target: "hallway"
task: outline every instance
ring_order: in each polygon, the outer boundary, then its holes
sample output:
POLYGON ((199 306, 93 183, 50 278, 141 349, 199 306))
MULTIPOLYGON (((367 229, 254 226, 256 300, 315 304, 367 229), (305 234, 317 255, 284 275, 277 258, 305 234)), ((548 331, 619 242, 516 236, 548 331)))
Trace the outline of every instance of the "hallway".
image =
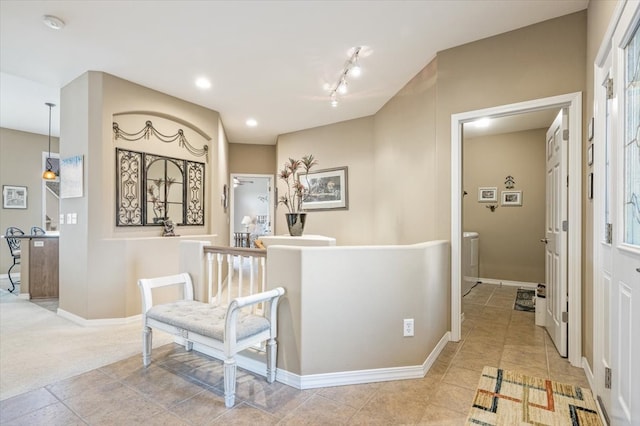
MULTIPOLYGON (((425 378, 421 379, 303 390, 298 390, 280 383, 268 384, 263 378, 239 369, 236 406, 231 409, 224 408, 222 372, 221 363, 197 352, 187 353, 184 348, 175 344, 167 344, 155 350, 151 367, 143 370, 140 353, 120 360, 72 377, 54 382, 0 402, 0 421, 3 425, 100 424, 169 424, 173 425, 234 424, 328 425, 343 424, 385 424, 460 425, 464 424, 482 369, 485 364, 589 388, 583 370, 573 367, 558 355, 546 332, 534 324, 534 313, 513 310, 517 288, 482 284, 473 289, 463 300, 463 340, 457 343, 449 342, 425 378)), ((28 348, 15 347, 11 349, 12 360, 19 360, 28 348)), ((59 346, 59 342, 50 338, 48 345, 59 346)), ((73 353, 68 353, 69 359, 73 363, 73 353)))

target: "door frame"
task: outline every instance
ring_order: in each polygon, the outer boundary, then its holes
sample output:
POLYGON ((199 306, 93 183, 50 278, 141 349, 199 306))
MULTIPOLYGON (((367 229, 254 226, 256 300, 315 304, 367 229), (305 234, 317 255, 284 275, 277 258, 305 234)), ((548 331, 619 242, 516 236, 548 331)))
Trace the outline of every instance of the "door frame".
POLYGON ((569 315, 568 350, 568 359, 573 366, 582 367, 582 330, 581 281, 582 257, 581 248, 582 236, 582 91, 566 94, 460 113, 452 114, 451 119, 451 289, 451 340, 458 342, 461 338, 461 276, 462 212, 462 125, 486 117, 493 118, 537 111, 544 109, 568 107, 569 111, 568 173, 571 189, 568 193, 568 221, 570 230, 577 230, 568 234, 567 272, 569 315))

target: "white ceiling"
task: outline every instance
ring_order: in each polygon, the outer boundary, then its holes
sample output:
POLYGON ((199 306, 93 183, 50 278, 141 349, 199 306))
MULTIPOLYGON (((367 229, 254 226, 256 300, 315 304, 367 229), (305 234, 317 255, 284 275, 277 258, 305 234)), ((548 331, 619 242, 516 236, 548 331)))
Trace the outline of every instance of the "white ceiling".
POLYGON ((467 139, 498 134, 510 133, 520 131, 539 129, 543 128, 546 129, 550 127, 560 110, 560 107, 545 109, 538 111, 515 114, 490 119, 488 127, 477 127, 474 122, 464 124, 464 138, 467 139))
MULTIPOLYGON (((589 0, 540 1, 536 0, 325 1, 40 1, 1 0, 0 8, 0 126, 41 134, 48 133, 48 110, 44 102, 59 103, 59 89, 88 70, 103 71, 220 112, 230 143, 274 144, 276 135, 374 114, 434 57, 438 51, 584 9, 589 0), (364 46, 361 62, 363 73, 359 80, 350 80, 350 91, 337 108, 331 108, 324 83, 335 84, 348 57, 348 50, 355 46, 364 46), (58 16, 67 24, 57 32, 45 26, 41 18, 45 14, 58 16), (205 91, 196 88, 193 81, 200 76, 207 76, 214 85, 205 91), (244 123, 251 116, 260 123, 256 128, 248 128, 244 123)), ((59 135, 59 108, 53 108, 53 135, 59 135)))

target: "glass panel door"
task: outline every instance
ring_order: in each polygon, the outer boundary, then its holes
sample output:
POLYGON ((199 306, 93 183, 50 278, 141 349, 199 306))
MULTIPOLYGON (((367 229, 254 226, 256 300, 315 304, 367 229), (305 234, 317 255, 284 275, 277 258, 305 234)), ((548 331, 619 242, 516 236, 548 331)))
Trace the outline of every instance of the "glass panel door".
POLYGON ((640 247, 640 34, 637 26, 635 32, 625 49, 626 64, 624 93, 625 99, 625 109, 624 160, 624 205, 623 209, 624 215, 624 243, 640 247))

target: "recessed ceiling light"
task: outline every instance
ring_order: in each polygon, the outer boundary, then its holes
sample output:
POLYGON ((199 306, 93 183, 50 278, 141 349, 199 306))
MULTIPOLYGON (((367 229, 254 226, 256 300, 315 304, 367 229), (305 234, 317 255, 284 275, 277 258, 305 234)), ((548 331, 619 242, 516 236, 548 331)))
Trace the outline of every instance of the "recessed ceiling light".
POLYGON ((52 15, 44 15, 43 18, 43 23, 48 27, 52 29, 57 30, 62 29, 65 25, 64 21, 57 17, 52 15))
POLYGON ((195 83, 197 87, 203 89, 207 89, 211 88, 211 83, 208 79, 204 77, 201 77, 196 79, 195 83))
POLYGON ((259 123, 255 120, 256 119, 250 118, 246 120, 246 125, 250 127, 256 127, 258 124, 259 123))

